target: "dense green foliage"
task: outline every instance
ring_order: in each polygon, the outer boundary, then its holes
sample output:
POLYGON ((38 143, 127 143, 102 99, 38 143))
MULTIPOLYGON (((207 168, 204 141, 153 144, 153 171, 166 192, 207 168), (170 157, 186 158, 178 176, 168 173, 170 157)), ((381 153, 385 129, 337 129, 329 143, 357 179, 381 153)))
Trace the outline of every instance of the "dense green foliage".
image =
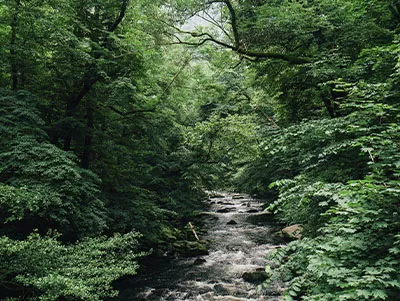
POLYGON ((153 247, 160 255, 183 243, 178 240, 193 239, 186 226, 203 205, 204 189, 237 189, 265 198, 282 223, 303 225, 302 238, 270 255, 276 269, 267 268, 272 279, 283 280, 287 288, 283 298, 290 300, 395 300, 400 294, 399 268, 400 231, 400 101, 400 3, 394 0, 307 0, 195 1, 99 0, 95 1, 5 0, 0 6, 0 298, 94 300, 116 295, 111 282, 125 275, 135 275, 138 266, 137 259, 153 247), (197 12, 211 23, 182 31, 181 26, 197 12))
POLYGON ((400 224, 399 199, 400 185, 399 172, 400 134, 399 119, 400 115, 398 82, 399 78, 398 4, 390 1, 289 1, 273 6, 271 1, 262 1, 259 7, 237 6, 238 11, 253 18, 250 22, 242 19, 241 36, 249 37, 248 46, 263 49, 271 47, 309 59, 308 63, 293 66, 283 62, 279 65, 270 60, 253 65, 256 74, 254 85, 264 90, 274 110, 273 116, 280 127, 270 128, 260 144, 258 154, 254 162, 241 169, 235 179, 240 189, 268 197, 272 200, 270 208, 287 224, 299 224, 303 226, 302 239, 291 243, 269 257, 279 266, 271 272, 271 279, 283 279, 288 288, 284 295, 285 300, 395 300, 400 292, 398 248, 400 224), (260 41, 269 43, 260 45, 260 41))
POLYGON ((112 281, 117 279, 124 275, 132 275, 136 274, 137 265, 134 260, 139 256, 145 255, 132 251, 137 251, 137 235, 131 233, 123 236, 119 235, 110 238, 100 237, 80 241, 73 245, 62 245, 54 234, 44 236, 34 233, 22 241, 16 241, 3 236, 0 241, 1 259, 0 264, 2 271, 7 271, 2 274, 1 281, 3 289, 15 290, 25 298, 33 297, 41 292, 39 300, 53 300, 62 297, 68 300, 94 300, 116 295, 118 293, 112 290, 110 285, 112 281), (11 274, 16 276, 12 283, 6 280, 11 274))
POLYGON ((190 114, 180 113, 173 92, 174 77, 179 70, 172 57, 162 50, 159 44, 164 38, 157 24, 151 24, 152 19, 164 15, 155 0, 150 4, 146 1, 27 1, 11 0, 2 2, 0 6, 1 29, 0 92, 0 237, 1 242, 0 297, 85 300, 96 300, 115 295, 111 286, 113 281, 123 276, 136 274, 138 258, 153 247, 162 255, 176 240, 195 239, 187 237, 185 225, 192 218, 193 210, 203 205, 198 202, 204 195, 183 159, 181 148, 185 140, 184 121, 190 114))

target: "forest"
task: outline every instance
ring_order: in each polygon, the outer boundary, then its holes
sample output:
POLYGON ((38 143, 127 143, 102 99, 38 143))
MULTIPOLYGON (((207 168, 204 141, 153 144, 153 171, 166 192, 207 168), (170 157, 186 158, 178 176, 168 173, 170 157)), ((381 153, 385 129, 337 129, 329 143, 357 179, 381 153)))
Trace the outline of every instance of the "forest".
POLYGON ((261 292, 278 279, 286 285, 281 300, 329 301, 342 300, 400 300, 400 0, 2 0, 0 8, 0 300, 109 300, 119 294, 113 283, 119 279, 140 273, 139 267, 145 258, 173 251, 181 256, 207 248, 192 237, 188 222, 199 220, 199 214, 206 205, 207 191, 231 191, 242 192, 264 200, 265 205, 283 225, 301 225, 301 237, 268 254, 267 279, 260 287, 261 292))

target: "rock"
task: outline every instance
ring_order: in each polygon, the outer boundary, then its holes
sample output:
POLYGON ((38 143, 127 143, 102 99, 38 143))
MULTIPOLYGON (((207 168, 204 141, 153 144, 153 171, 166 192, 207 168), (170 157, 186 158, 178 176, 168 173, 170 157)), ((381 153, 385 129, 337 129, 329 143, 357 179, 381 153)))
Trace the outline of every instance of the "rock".
POLYGON ((251 209, 246 211, 248 213, 256 213, 260 212, 256 209, 251 209))
POLYGON ((248 206, 248 203, 242 203, 241 206, 248 206))
POLYGON ((213 288, 213 291, 218 295, 229 295, 229 293, 228 289, 223 286, 224 285, 219 284, 215 284, 213 288))
POLYGON ((174 248, 179 255, 185 257, 195 257, 199 256, 208 255, 209 253, 207 248, 205 244, 201 242, 195 241, 178 241, 173 244, 174 248))
POLYGON ((231 220, 226 224, 229 225, 234 225, 238 224, 235 220, 231 220))
POLYGON ((227 213, 235 210, 234 208, 230 208, 224 207, 226 208, 222 208, 216 211, 218 213, 227 213))
POLYGON ((194 265, 200 265, 206 262, 208 262, 204 259, 205 258, 200 257, 196 258, 196 260, 194 261, 194 265))
POLYGON ((211 193, 210 198, 225 198, 225 196, 221 194, 212 194, 211 193))
POLYGON ((300 224, 294 224, 296 225, 292 225, 285 228, 280 231, 282 237, 292 239, 299 239, 302 237, 301 232, 303 228, 302 227, 300 224))
POLYGON ((245 197, 241 195, 232 195, 232 199, 245 199, 245 197))
POLYGON ((218 201, 217 204, 221 205, 232 206, 236 204, 230 202, 218 201))
POLYGON ((268 275, 264 270, 262 271, 256 270, 258 271, 250 272, 245 272, 242 276, 243 279, 248 282, 253 283, 260 283, 265 281, 268 277, 268 275))
POLYGON ((229 251, 237 252, 241 251, 241 250, 240 246, 234 245, 229 245, 225 247, 227 248, 226 249, 229 251))

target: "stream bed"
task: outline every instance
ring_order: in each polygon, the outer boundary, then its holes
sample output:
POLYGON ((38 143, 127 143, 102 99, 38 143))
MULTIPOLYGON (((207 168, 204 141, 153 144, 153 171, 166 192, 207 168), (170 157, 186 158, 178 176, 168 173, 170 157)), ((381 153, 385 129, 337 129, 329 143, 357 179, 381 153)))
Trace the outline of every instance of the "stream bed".
POLYGON ((270 216, 262 210, 262 203, 246 195, 226 192, 211 196, 209 200, 210 205, 209 210, 203 214, 208 232, 199 239, 211 241, 208 255, 191 258, 179 258, 157 266, 137 277, 133 283, 126 283, 120 293, 118 300, 133 300, 137 301, 152 300, 172 300, 176 301, 183 300, 224 300, 229 301, 252 300, 278 300, 281 288, 277 285, 266 292, 259 292, 256 284, 245 281, 243 275, 262 273, 266 264, 265 257, 267 253, 278 247, 281 242, 274 233, 278 230, 270 220, 270 216))

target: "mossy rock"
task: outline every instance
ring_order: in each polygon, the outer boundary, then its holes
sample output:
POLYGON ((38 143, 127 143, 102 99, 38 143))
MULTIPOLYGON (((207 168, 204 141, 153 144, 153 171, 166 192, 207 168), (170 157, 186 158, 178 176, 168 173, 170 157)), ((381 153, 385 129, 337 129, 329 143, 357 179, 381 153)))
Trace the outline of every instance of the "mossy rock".
POLYGON ((173 244, 173 246, 176 251, 180 256, 185 257, 193 257, 207 255, 209 254, 207 246, 207 242, 203 241, 178 241, 173 244))

